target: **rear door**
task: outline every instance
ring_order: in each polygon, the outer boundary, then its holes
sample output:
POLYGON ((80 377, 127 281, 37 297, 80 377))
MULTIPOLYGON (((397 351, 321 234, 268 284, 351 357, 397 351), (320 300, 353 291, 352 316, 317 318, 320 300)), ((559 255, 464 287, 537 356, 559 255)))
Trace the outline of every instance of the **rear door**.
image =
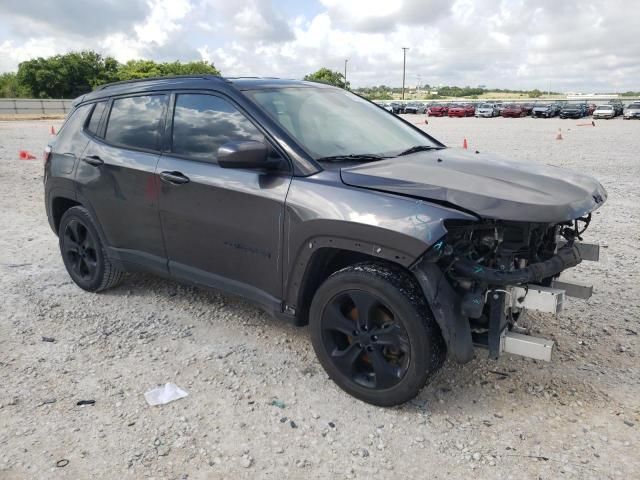
POLYGON ((92 208, 107 240, 110 255, 134 266, 138 264, 161 273, 167 273, 166 258, 158 213, 158 188, 155 171, 158 161, 168 102, 168 94, 148 94, 118 97, 110 101, 102 120, 79 162, 76 178, 80 197, 92 208))
POLYGON ((246 169, 220 168, 216 159, 218 147, 229 141, 254 140, 264 142, 274 148, 262 130, 237 106, 229 98, 211 93, 179 93, 173 94, 174 112, 168 135, 171 150, 161 157, 157 170, 161 179, 160 198, 160 214, 171 274, 177 277, 229 291, 268 305, 276 305, 282 297, 281 284, 282 232, 285 200, 291 179, 290 171, 270 172, 246 169))

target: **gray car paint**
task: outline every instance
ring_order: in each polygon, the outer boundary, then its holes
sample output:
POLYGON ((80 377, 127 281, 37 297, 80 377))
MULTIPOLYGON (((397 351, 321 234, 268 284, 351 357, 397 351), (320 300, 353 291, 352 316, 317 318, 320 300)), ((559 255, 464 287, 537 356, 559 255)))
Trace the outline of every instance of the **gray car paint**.
POLYGON ((577 218, 599 207, 608 196, 602 185, 591 177, 552 166, 516 163, 498 159, 493 155, 472 153, 447 149, 421 152, 403 157, 342 169, 342 179, 348 185, 407 195, 443 202, 463 208, 485 218, 502 220, 557 223, 577 218))

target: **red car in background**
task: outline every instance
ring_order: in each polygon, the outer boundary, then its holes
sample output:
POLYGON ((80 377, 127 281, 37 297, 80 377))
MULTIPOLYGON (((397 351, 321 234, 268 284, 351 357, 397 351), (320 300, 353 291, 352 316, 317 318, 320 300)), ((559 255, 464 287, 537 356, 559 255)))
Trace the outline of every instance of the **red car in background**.
POLYGON ((449 107, 448 112, 448 116, 451 117, 466 117, 467 115, 465 107, 466 106, 454 104, 449 107))
POLYGON ((437 104, 429 107, 427 111, 427 115, 429 116, 440 117, 447 116, 448 114, 449 109, 449 105, 447 104, 437 104))
POLYGON ((592 115, 596 108, 596 105, 594 104, 588 104, 587 109, 587 116, 592 115))
POLYGON ((474 116, 475 114, 475 105, 473 104, 467 104, 463 106, 465 107, 466 116, 474 116))
POLYGON ((506 118, 507 117, 523 117, 527 115, 525 108, 518 104, 510 104, 505 107, 502 111, 502 116, 506 118))

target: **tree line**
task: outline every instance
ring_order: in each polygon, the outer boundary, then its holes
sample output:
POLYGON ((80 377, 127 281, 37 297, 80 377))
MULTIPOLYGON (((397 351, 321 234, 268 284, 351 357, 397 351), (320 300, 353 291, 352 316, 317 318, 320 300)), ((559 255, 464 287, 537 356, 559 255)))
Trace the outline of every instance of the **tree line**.
POLYGON ((91 51, 80 51, 44 58, 40 57, 20 63, 17 72, 13 72, 0 74, 0 97, 9 98, 73 98, 86 93, 103 84, 118 81, 160 76, 173 75, 207 74, 221 75, 212 63, 197 61, 184 63, 178 62, 156 62, 149 60, 131 60, 125 63, 120 63, 114 58, 91 51))
MULTIPOLYGON (((157 62, 150 60, 131 60, 125 63, 120 63, 113 57, 105 56, 93 51, 80 51, 44 58, 40 57, 20 63, 17 72, 12 72, 0 74, 0 98, 74 98, 90 91, 102 84, 118 81, 159 76, 207 74, 220 75, 220 71, 212 63, 201 61, 183 62, 157 62)), ((541 97, 542 92, 537 89, 527 91, 503 89, 488 89, 483 87, 433 86, 426 84, 410 90, 419 90, 426 99, 457 97, 475 98, 488 92, 525 94, 531 98, 541 97)), ((305 80, 329 84, 342 88, 352 89, 342 73, 328 68, 321 69, 304 77, 305 80)), ((394 94, 401 94, 402 88, 381 85, 354 89, 356 93, 371 99, 386 100, 392 99, 394 94)), ((639 96, 640 92, 624 92, 622 96, 639 96)))

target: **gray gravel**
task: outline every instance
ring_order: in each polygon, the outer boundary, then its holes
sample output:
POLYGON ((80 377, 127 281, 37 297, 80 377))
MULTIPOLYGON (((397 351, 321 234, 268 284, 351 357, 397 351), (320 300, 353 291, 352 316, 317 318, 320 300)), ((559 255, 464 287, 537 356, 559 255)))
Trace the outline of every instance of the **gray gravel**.
MULTIPOLYGON (((65 271, 43 209, 41 152, 52 122, 0 122, 0 378, 0 478, 388 478, 569 479, 640 478, 640 370, 638 365, 640 298, 640 121, 598 121, 596 127, 576 125, 589 121, 517 119, 429 119, 428 131, 448 144, 459 148, 466 136, 471 150, 493 151, 522 162, 544 162, 580 170, 600 178, 610 194, 607 204, 597 213, 586 237, 606 243, 608 262, 580 264, 576 272, 596 285, 596 293, 589 302, 568 299, 563 317, 534 314, 526 320, 535 333, 558 342, 552 363, 542 363, 507 355, 492 363, 478 350, 476 360, 462 367, 450 362, 413 402, 399 408, 381 409, 360 402, 341 392, 326 376, 315 359, 306 330, 276 321, 240 300, 143 275, 129 275, 119 288, 100 294, 85 293, 73 285, 65 271), (188 397, 164 406, 148 407, 142 393, 164 382, 173 382, 190 392, 188 397), (39 155, 36 161, 18 161, 18 149, 27 149, 39 155), (78 400, 96 400, 94 405, 77 406, 78 400), (554 140, 559 126, 565 140, 554 140)), ((424 116, 412 115, 406 118, 424 125, 424 116)))

